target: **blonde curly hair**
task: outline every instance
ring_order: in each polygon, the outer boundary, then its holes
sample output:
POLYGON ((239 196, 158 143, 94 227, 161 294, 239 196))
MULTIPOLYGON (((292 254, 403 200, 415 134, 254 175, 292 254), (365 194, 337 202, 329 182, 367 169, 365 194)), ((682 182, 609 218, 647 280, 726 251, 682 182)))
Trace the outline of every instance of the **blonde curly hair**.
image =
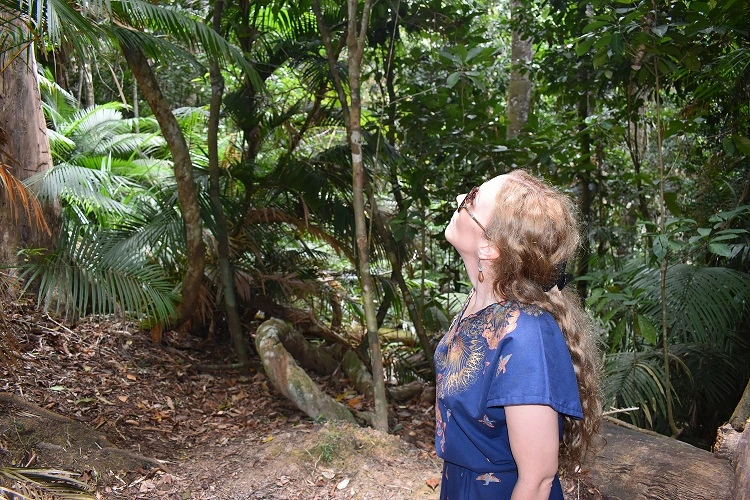
POLYGON ((492 262, 494 279, 493 288, 498 296, 525 304, 535 305, 549 312, 555 318, 563 333, 573 361, 584 417, 581 421, 564 416, 564 430, 560 453, 560 466, 564 471, 573 472, 597 446, 597 438, 602 416, 599 382, 600 358, 591 319, 583 307, 579 295, 570 287, 558 288, 555 284, 568 261, 574 258, 580 246, 580 235, 575 206, 567 195, 524 170, 514 170, 508 174, 496 197, 492 218, 487 225, 487 235, 500 251, 500 257, 492 262))

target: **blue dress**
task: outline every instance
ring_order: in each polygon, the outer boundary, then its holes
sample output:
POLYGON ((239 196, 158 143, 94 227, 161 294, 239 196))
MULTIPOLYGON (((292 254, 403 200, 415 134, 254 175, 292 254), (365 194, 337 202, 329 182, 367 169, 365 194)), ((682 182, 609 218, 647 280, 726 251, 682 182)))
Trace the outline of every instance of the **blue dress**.
MULTIPOLYGON (((557 411, 561 437, 563 414, 579 419, 583 417, 577 383, 568 348, 558 324, 550 314, 537 307, 511 302, 495 303, 471 315, 463 316, 473 292, 467 299, 463 309, 437 347, 435 357, 437 397, 436 406, 436 451, 444 462, 440 500, 510 499, 517 477, 517 468, 511 452, 504 407, 508 405, 535 404, 548 405, 557 411)), ((557 475, 549 499, 564 499, 557 475)))

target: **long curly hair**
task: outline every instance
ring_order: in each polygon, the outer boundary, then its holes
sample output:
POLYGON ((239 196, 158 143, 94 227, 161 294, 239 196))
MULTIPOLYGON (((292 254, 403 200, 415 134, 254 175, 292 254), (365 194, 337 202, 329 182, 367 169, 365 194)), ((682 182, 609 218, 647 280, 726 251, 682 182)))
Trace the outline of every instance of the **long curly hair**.
POLYGON ((564 416, 564 430, 560 453, 560 466, 564 471, 573 472, 598 446, 598 433, 602 415, 599 377, 601 366, 598 348, 591 319, 583 307, 579 295, 570 287, 564 287, 562 291, 552 284, 556 283, 567 262, 574 258, 580 246, 580 235, 576 207, 565 194, 524 170, 515 170, 507 175, 497 195, 492 217, 487 227, 488 236, 500 251, 500 257, 492 262, 494 279, 493 288, 498 296, 525 304, 533 304, 549 312, 555 318, 563 333, 574 365, 584 417, 581 421, 564 416))

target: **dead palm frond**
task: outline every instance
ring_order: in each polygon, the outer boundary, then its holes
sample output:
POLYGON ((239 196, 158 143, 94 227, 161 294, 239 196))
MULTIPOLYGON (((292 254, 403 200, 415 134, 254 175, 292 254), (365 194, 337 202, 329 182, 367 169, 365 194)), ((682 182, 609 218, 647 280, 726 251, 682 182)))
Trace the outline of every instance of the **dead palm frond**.
POLYGON ((15 159, 8 149, 9 139, 7 131, 0 126, 0 198, 6 198, 10 213, 13 218, 17 220, 19 207, 26 211, 29 220, 45 231, 50 235, 50 230, 45 220, 40 206, 37 200, 26 188, 23 184, 13 173, 12 165, 17 163, 15 159))
POLYGON ((0 472, 0 500, 46 500, 71 499, 86 500, 95 498, 89 485, 75 478, 80 474, 67 471, 52 469, 36 469, 9 467, 1 467, 0 472))

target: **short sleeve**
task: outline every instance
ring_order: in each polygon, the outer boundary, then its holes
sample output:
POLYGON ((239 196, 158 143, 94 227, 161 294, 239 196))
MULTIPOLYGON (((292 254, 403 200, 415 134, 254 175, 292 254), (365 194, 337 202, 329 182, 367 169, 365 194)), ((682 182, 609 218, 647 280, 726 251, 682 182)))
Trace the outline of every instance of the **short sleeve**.
POLYGON ((583 418, 577 382, 569 351, 562 333, 554 318, 548 313, 530 314, 522 310, 515 329, 503 337, 498 346, 499 352, 492 382, 489 389, 487 407, 533 404, 548 405, 560 413, 579 419, 583 418))

